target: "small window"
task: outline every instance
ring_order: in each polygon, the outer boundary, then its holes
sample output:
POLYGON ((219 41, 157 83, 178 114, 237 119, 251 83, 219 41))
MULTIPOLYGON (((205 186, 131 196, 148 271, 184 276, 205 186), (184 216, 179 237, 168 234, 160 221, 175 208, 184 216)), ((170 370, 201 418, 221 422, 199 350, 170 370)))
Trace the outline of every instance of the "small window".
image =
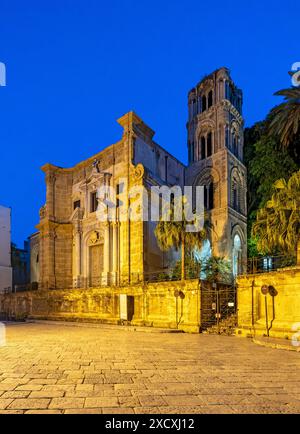
POLYGON ((76 200, 78 201, 75 201, 73 205, 74 209, 74 210, 78 208, 80 208, 81 204, 80 200, 76 200))
POLYGON ((97 192, 93 192, 92 194, 91 192, 90 199, 90 212, 92 213, 96 211, 97 209, 98 204, 97 197, 97 192))
POLYGON ((116 194, 118 195, 123 193, 124 189, 124 183, 118 183, 116 187, 116 194))

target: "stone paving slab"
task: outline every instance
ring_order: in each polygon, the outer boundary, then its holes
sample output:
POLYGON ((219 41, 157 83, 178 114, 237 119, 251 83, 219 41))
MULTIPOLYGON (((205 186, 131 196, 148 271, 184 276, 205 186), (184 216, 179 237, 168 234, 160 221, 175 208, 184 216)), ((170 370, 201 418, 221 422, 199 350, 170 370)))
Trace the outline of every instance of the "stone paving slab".
POLYGON ((7 345, 0 348, 0 414, 40 414, 78 414, 82 413, 105 414, 178 414, 279 413, 300 413, 300 355, 296 352, 287 352, 255 345, 251 340, 224 336, 157 333, 134 333, 116 328, 90 327, 73 327, 59 323, 24 323, 7 326, 7 345))

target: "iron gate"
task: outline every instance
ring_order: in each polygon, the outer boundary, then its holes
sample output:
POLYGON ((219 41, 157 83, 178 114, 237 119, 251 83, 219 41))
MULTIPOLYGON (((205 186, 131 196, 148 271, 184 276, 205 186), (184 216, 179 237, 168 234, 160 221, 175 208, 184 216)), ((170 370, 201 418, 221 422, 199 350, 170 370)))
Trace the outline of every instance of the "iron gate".
POLYGON ((226 320, 234 321, 237 313, 237 306, 236 285, 229 285, 218 283, 213 283, 202 281, 201 284, 201 331, 204 331, 212 327, 216 332, 220 332, 221 325, 226 326, 226 320))

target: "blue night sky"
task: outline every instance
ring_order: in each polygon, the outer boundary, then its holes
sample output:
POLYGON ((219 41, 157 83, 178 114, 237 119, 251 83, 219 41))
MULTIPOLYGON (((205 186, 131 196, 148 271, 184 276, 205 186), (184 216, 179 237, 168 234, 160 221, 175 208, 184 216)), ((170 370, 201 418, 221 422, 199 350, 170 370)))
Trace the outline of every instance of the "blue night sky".
POLYGON ((0 204, 12 207, 13 222, 12 239, 20 245, 34 230, 39 218, 38 211, 45 201, 44 177, 39 167, 48 162, 61 166, 72 166, 120 139, 122 131, 115 119, 133 109, 156 131, 155 140, 185 163, 187 158, 186 142, 187 92, 206 74, 221 66, 229 67, 236 84, 244 90, 244 114, 247 127, 265 117, 270 108, 280 101, 272 93, 291 84, 287 73, 294 62, 300 61, 299 38, 300 2, 291 0, 251 1, 153 0, 149 1, 139 0, 42 0, 0 0, 0 62, 5 62, 7 69, 7 87, 0 87, 0 143, 1 147, 0 204))

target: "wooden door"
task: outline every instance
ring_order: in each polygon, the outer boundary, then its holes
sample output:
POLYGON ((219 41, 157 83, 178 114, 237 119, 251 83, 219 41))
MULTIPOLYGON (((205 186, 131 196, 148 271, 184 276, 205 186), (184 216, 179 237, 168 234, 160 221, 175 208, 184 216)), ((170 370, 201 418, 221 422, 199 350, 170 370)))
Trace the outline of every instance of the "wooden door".
POLYGON ((90 249, 90 256, 89 254, 90 259, 89 263, 90 277, 90 286, 93 287, 97 287, 101 286, 101 275, 103 271, 103 244, 96 244, 98 245, 91 246, 90 249))

